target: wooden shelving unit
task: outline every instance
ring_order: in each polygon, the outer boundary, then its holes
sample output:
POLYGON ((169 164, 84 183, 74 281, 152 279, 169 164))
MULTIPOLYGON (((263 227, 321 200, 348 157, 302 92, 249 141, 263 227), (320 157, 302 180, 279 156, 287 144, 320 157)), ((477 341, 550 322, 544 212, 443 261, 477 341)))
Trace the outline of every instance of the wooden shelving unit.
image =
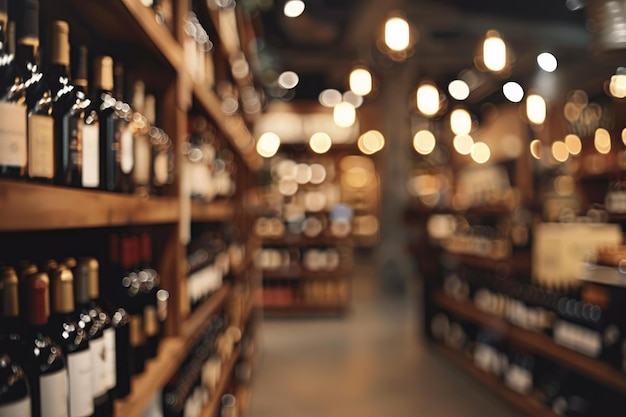
POLYGON ((509 404, 518 412, 530 417, 558 417, 555 413, 543 405, 528 397, 512 390, 505 386, 500 379, 483 371, 475 366, 472 362, 461 353, 447 346, 440 344, 434 344, 435 350, 455 365, 465 371, 494 394, 509 404))
POLYGON ((339 304, 282 304, 270 305, 266 304, 262 306, 265 315, 275 316, 288 314, 291 315, 306 315, 313 314, 317 315, 322 314, 332 314, 332 315, 345 313, 348 309, 347 305, 339 304))
POLYGON ((214 202, 205 202, 197 200, 193 200, 191 206, 191 220, 195 222, 208 222, 227 221, 232 220, 235 216, 235 210, 231 201, 227 200, 214 202))
POLYGON ((225 283, 216 291, 188 317, 184 321, 182 324, 181 335, 185 341, 191 340, 201 333, 206 324, 224 305, 231 289, 231 284, 225 283))
POLYGON ((516 345, 533 353, 543 356, 574 370, 604 385, 619 391, 626 393, 626 376, 609 365, 593 358, 589 357, 557 344, 546 335, 527 330, 511 324, 497 317, 479 310, 466 300, 455 299, 442 292, 435 292, 432 296, 434 301, 438 306, 454 315, 500 333, 507 339, 516 345))
POLYGON ((95 191, 36 184, 23 181, 0 180, 0 231, 31 231, 42 230, 124 226, 177 223, 179 218, 179 203, 177 197, 152 197, 148 198, 101 191, 95 191))
POLYGON ((352 240, 350 237, 340 238, 327 234, 322 234, 316 237, 309 237, 298 234, 285 234, 284 236, 276 238, 270 238, 268 237, 261 239, 262 244, 268 246, 286 246, 290 245, 295 246, 327 246, 352 244, 352 240))
POLYGON ((222 370, 220 380, 214 392, 209 401, 200 414, 201 417, 216 417, 220 405, 221 397, 225 394, 232 376, 235 365, 241 353, 240 349, 236 349, 231 355, 229 359, 222 365, 222 370))
POLYGON ((313 271, 302 268, 297 265, 293 265, 288 268, 283 268, 275 270, 263 270, 263 279, 268 280, 314 280, 318 279, 323 280, 332 280, 346 278, 351 272, 345 268, 341 268, 331 271, 319 270, 321 271, 313 271))

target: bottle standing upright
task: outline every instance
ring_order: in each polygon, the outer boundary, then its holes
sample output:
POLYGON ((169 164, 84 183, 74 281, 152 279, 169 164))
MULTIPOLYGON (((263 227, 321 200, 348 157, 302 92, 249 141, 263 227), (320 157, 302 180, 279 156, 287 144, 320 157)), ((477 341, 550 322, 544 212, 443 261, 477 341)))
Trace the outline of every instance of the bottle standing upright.
POLYGON ((32 417, 68 417, 68 378, 65 358, 60 347, 54 343, 48 335, 48 322, 50 314, 49 277, 44 271, 30 275, 26 279, 26 306, 28 326, 26 339, 28 360, 32 364, 26 368, 31 389, 32 417))

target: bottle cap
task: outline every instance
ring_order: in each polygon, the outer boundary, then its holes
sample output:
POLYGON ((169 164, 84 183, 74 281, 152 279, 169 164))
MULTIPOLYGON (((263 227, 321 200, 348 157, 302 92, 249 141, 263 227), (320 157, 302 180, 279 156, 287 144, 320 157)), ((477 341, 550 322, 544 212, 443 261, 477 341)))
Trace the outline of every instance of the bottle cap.
POLYGON ((17 42, 21 44, 30 45, 37 47, 39 44, 39 0, 23 0, 21 8, 22 12, 20 18, 17 22, 16 28, 17 34, 17 42))
POLYGON ((13 267, 4 266, 6 267, 0 267, 0 288, 2 304, 2 310, 1 308, 2 317, 15 317, 19 316, 19 306, 18 277, 13 267))
POLYGON ((65 67, 69 67, 70 60, 69 37, 69 26, 67 22, 58 20, 52 22, 51 54, 50 61, 51 63, 65 66, 65 67))
POLYGON ((61 266, 53 271, 52 278, 52 308, 55 313, 72 313, 74 310, 74 294, 73 292, 74 280, 72 272, 64 266, 61 266))
POLYGON ((73 82, 78 86, 80 86, 86 89, 88 85, 88 50, 86 46, 80 45, 78 48, 78 55, 76 58, 77 65, 76 66, 76 72, 73 78, 73 82))
POLYGON ((48 274, 41 272, 29 276, 27 281, 28 287, 28 296, 27 300, 28 310, 28 322, 32 325, 43 325, 47 323, 50 314, 49 279, 48 274))
POLYGON ((8 0, 0 0, 0 20, 6 23, 8 19, 8 0))
POLYGON ((100 89, 110 91, 113 89, 113 59, 108 56, 100 56, 95 58, 94 63, 94 82, 96 89, 100 89))

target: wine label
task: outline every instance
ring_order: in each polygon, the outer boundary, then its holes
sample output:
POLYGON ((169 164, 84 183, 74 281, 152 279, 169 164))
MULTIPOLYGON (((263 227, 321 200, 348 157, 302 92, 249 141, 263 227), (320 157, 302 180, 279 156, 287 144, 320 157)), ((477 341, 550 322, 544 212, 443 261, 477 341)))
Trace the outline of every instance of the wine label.
POLYGON ((154 160, 154 164, 153 168, 154 172, 154 181, 156 185, 163 185, 167 183, 168 179, 168 156, 166 152, 161 152, 156 155, 154 160))
POLYGON ((27 164, 27 118, 26 107, 10 103, 0 103, 0 165, 23 167, 27 164))
POLYGON ((68 376, 66 368, 54 373, 40 376, 40 398, 42 406, 41 409, 41 417, 68 417, 68 405, 67 401, 68 395, 68 376))
POLYGON ((88 188, 98 188, 100 184, 100 165, 99 136, 99 125, 82 125, 82 186, 88 188))
POLYGON ((73 171, 80 168, 82 164, 82 126, 84 122, 80 118, 65 116, 63 120, 63 130, 66 131, 69 137, 68 150, 68 160, 67 162, 69 171, 73 171))
POLYGON ((140 135, 135 138, 134 144, 135 160, 134 179, 136 184, 144 185, 149 184, 150 178, 150 170, 151 146, 148 137, 145 135, 140 135))
POLYGON ((106 378, 107 366, 106 356, 107 352, 104 337, 89 340, 92 360, 92 386, 94 398, 104 395, 108 390, 106 378))
POLYGON ((131 130, 127 128, 121 132, 120 141, 120 165, 121 171, 125 174, 129 174, 133 169, 134 162, 133 147, 133 138, 131 130))
POLYGON ((54 148, 53 121, 52 117, 41 115, 30 115, 28 119, 28 142, 29 158, 28 171, 30 177, 45 178, 53 179, 54 173, 54 148))
POLYGON ((94 405, 92 393, 93 392, 92 383, 92 358, 90 348, 83 351, 73 353, 67 355, 67 361, 69 377, 69 393, 70 417, 80 417, 91 416, 94 411, 94 405))
POLYGON ((6 405, 0 406, 0 416, 21 417, 31 417, 31 406, 30 397, 26 397, 25 399, 10 403, 6 405))
POLYGON ((111 327, 104 331, 104 340, 106 352, 105 355, 106 355, 105 362, 106 362, 105 379, 106 385, 109 390, 113 388, 117 385, 116 362, 116 344, 115 329, 111 327))

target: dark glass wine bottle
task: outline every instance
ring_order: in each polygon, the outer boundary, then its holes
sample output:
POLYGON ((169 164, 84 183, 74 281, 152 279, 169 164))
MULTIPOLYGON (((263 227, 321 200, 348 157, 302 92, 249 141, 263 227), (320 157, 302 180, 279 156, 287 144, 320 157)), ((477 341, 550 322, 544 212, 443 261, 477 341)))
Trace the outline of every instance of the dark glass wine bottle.
POLYGON ((113 70, 113 61, 111 57, 105 56, 96 58, 95 73, 95 83, 99 113, 100 125, 100 135, 101 163, 100 168, 101 188, 108 191, 131 192, 130 188, 133 164, 133 153, 132 132, 129 128, 130 118, 130 106, 119 97, 114 97, 111 91, 114 85, 113 70))
POLYGON ((13 267, 4 266, 0 268, 0 299, 2 300, 0 322, 0 344, 3 348, 2 351, 6 353, 18 362, 23 363, 25 358, 24 358, 22 335, 20 330, 19 287, 19 282, 18 277, 13 267))
MULTIPOLYGON (((76 306, 82 320, 85 324, 85 330, 87 334, 91 353, 92 371, 92 384, 95 410, 94 417, 106 417, 112 415, 112 401, 109 394, 112 376, 108 375, 112 370, 112 364, 115 358, 114 345, 107 346, 107 341, 105 337, 105 330, 111 330, 110 318, 96 301, 99 294, 98 272, 99 266, 97 260, 93 258, 83 258, 77 262, 74 270, 75 286, 74 284, 76 306)), ((108 341, 114 343, 114 339, 108 341)))
MULTIPOLYGON (((131 370, 134 368, 133 359, 130 348, 130 317, 123 303, 125 289, 120 285, 113 285, 103 282, 101 288, 103 305, 110 315, 112 327, 115 331, 115 371, 116 383, 113 393, 113 398, 125 398, 130 392, 131 370)), ((110 238, 110 260, 106 274, 112 277, 120 278, 124 275, 121 263, 121 243, 118 234, 112 234, 110 238)))
POLYGON ((5 417, 31 417, 31 410, 29 386, 26 375, 20 365, 16 362, 6 353, 0 351, 0 416, 5 417))
POLYGON ((49 278, 47 274, 42 272, 30 275, 27 279, 27 302, 26 307, 28 322, 27 351, 31 365, 26 368, 31 389, 32 417, 69 417, 68 402, 68 378, 65 358, 60 347, 54 343, 48 335, 48 322, 50 313, 49 278))
POLYGON ((83 329, 86 327, 75 310, 74 295, 74 280, 72 272, 62 265, 53 271, 51 279, 52 283, 52 293, 51 297, 52 313, 49 324, 49 333, 54 341, 61 347, 66 356, 68 372, 69 388, 68 392, 70 416, 77 417, 92 416, 94 412, 94 403, 92 394, 92 361, 87 332, 83 329))

